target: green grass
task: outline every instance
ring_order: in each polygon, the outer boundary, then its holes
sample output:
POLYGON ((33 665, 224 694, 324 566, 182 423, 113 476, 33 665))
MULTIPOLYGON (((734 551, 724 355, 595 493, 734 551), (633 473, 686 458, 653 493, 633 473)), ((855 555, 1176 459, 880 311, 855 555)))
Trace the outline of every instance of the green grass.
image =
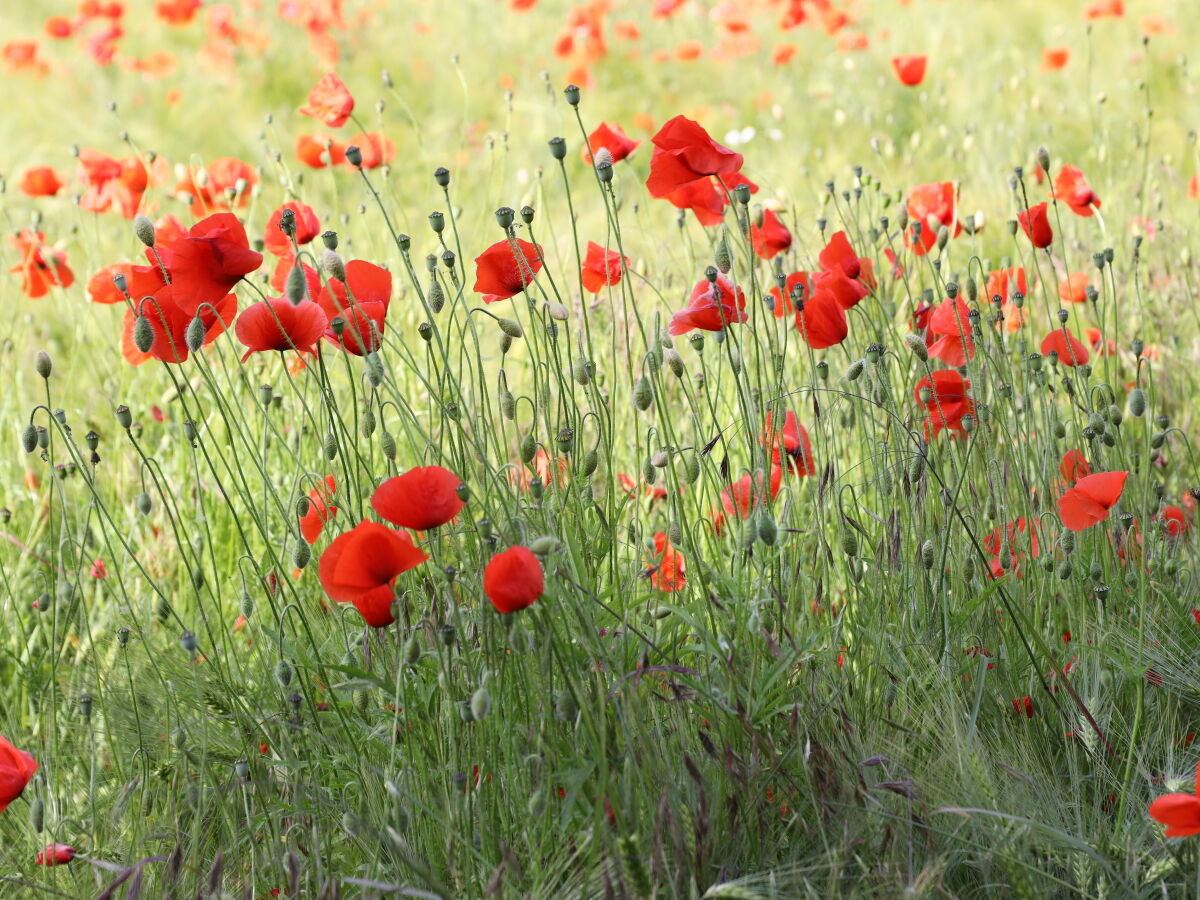
MULTIPOLYGON (((1185 55, 1198 33, 1180 9, 1130 1, 1127 18, 1085 27, 1076 4, 859 3, 871 50, 843 55, 819 29, 776 32, 777 10, 753 16, 763 51, 731 62, 653 63, 652 51, 716 33, 698 2, 667 23, 649 20, 644 3, 617 3, 610 19, 638 21, 641 43, 611 42, 576 113, 561 96, 567 65, 551 54, 568 6, 544 1, 523 17, 473 0, 451 4, 401 3, 342 35, 344 77, 366 128, 383 130, 399 148, 391 168, 357 173, 303 170, 291 152, 295 134, 323 129, 295 112, 318 74, 301 30, 260 13, 270 46, 221 72, 199 61, 199 30, 167 31, 146 11, 129 16, 126 52, 171 49, 182 68, 161 82, 94 66, 69 42, 47 48, 54 76, 9 76, 0 154, 5 230, 37 224, 67 251, 77 284, 36 302, 0 276, 0 415, 11 438, 0 470, 0 733, 38 758, 39 775, 0 818, 0 897, 89 897, 154 896, 487 896, 656 898, 1198 896, 1200 861, 1194 839, 1166 840, 1145 807, 1164 791, 1190 788, 1200 722, 1196 522, 1171 539, 1150 520, 1200 482, 1193 447, 1199 333, 1192 248, 1195 86, 1185 55), (262 187, 240 213, 254 239, 280 202, 298 197, 340 236, 339 254, 388 266, 395 288, 378 369, 327 344, 302 373, 267 353, 244 362, 232 334, 181 366, 128 366, 119 353, 121 309, 88 304, 83 285, 100 266, 141 255, 126 219, 82 212, 68 196, 32 201, 14 188, 24 166, 44 162, 73 175, 72 143, 119 156, 152 150, 179 164, 235 154, 260 167, 262 187), (812 269, 827 236, 843 227, 879 274, 879 290, 852 310, 847 341, 815 352, 762 302, 773 266, 751 255, 733 210, 709 230, 645 192, 651 145, 632 117, 697 116, 715 137, 753 125, 744 171, 762 186, 742 215, 769 201, 796 236, 784 270, 812 269), (398 580, 399 622, 366 634, 357 611, 324 598, 315 570, 330 537, 369 517, 374 484, 413 466, 438 463, 464 478, 471 496, 457 522, 422 537, 432 559, 398 580), (914 388, 926 370, 903 340, 923 290, 940 302, 951 283, 978 290, 979 352, 965 370, 980 412, 969 439, 924 441, 914 388), (529 204, 548 265, 530 293, 486 308, 523 326, 507 353, 472 284, 475 256, 503 236, 492 211, 529 204), (810 434, 817 475, 786 478, 775 502, 717 532, 709 516, 731 479, 763 470, 762 420, 792 408, 810 434), (934 179, 960 182, 962 215, 983 210, 988 225, 887 278, 904 193, 934 179), (1008 180, 1018 165, 1031 203, 1045 197, 1032 178, 1038 145, 1082 168, 1103 202, 1101 219, 1052 212, 1054 260, 1006 227, 1025 202, 1008 180), (674 338, 681 374, 660 335, 725 239, 752 319, 722 340, 674 338), (1094 469, 1132 473, 1113 517, 1064 544, 1056 510, 1063 452, 1083 449, 1094 469), (1120 349, 1083 372, 1027 361, 1058 322, 1058 279, 1086 271, 1099 299, 1070 311, 1071 331, 1100 326, 1120 349), (546 592, 529 610, 501 617, 483 597, 482 570, 494 551, 547 536, 546 592), (578 156, 584 134, 605 120, 645 141, 605 192, 578 156), (1005 264, 1030 272, 1029 324, 1013 334, 991 327, 985 273, 1005 264), (988 532, 1020 517, 1039 518, 1040 556, 993 580, 982 545, 988 532), (337 513, 297 576, 296 502, 325 474, 338 478, 337 513), (633 269, 599 302, 579 298, 577 246, 617 241, 633 269), (686 589, 655 592, 644 573, 655 533, 668 532, 687 560, 686 589), (565 460, 567 477, 537 493, 513 485, 527 440, 565 460), (899 87, 887 60, 913 50, 930 52, 930 75, 919 89, 899 87), (1138 15, 1173 14, 1178 33, 1139 43, 1138 15), (52 870, 33 865, 36 851, 60 840, 82 857, 52 870), (667 499, 626 496, 615 476, 648 473, 667 499), (23 454, 18 434, 31 421, 48 429, 47 451, 23 454), (1072 46, 1067 70, 1038 72, 1042 46, 1072 46), (771 45, 788 39, 801 48, 788 67, 771 66, 771 45), (421 299, 436 276, 448 303, 430 318, 421 299), (427 273, 425 257, 449 246, 461 265, 427 273), (1139 377, 1149 402, 1134 416, 1125 388, 1139 377), (1134 516, 1143 548, 1116 550, 1134 516), (569 147, 561 170, 545 143, 560 134, 569 147), (1155 237, 1134 243, 1134 217, 1155 223, 1155 237), (436 209, 454 223, 438 239, 426 219, 436 209), (34 371, 37 350, 54 360, 48 381, 34 371), (1135 337, 1158 354, 1136 369, 1135 337), (453 174, 446 194, 431 176, 440 164, 453 174), (641 377, 651 386, 645 410, 634 401, 641 377), (412 240, 403 255, 387 222, 412 240)), ((0 12, 0 34, 29 35, 62 8, 0 12)), ((147 193, 157 210, 191 218, 165 185, 147 193)))

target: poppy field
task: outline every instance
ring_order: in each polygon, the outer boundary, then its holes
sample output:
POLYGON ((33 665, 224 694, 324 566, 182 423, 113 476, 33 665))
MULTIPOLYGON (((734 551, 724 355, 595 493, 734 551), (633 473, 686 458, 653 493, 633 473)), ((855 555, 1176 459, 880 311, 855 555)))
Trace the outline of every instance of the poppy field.
POLYGON ((1200 897, 1200 458, 1200 272, 1192 248, 1200 191, 1195 17, 1171 0, 51 0, 0 6, 0 384, 0 898, 483 898, 1200 897))

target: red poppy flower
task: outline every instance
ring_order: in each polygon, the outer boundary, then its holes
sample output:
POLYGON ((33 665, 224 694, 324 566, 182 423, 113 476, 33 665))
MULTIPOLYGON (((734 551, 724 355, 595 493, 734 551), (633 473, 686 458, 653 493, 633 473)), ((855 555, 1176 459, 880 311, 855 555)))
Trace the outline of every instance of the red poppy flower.
POLYGON ((608 250, 593 241, 589 241, 581 272, 583 288, 594 294, 602 291, 604 287, 619 284, 623 270, 630 265, 627 257, 623 258, 618 251, 608 250))
POLYGON ((808 272, 798 271, 787 276, 783 290, 776 286, 771 289, 770 293, 774 299, 773 312, 776 318, 783 318, 792 314, 794 310, 791 298, 794 291, 798 285, 802 287, 804 297, 808 296, 811 290, 810 277, 808 272))
POLYGON ((840 306, 845 310, 852 308, 868 294, 868 289, 862 281, 847 277, 842 268, 835 268, 815 273, 812 277, 814 293, 826 292, 832 295, 840 306))
POLYGON ((29 169, 24 173, 18 184, 18 189, 30 197, 43 196, 54 196, 64 186, 64 182, 55 170, 48 166, 37 166, 29 169))
POLYGON ((497 611, 503 614, 509 614, 529 607, 542 595, 544 588, 544 575, 541 565, 534 554, 527 547, 517 545, 494 556, 484 569, 483 586, 486 595, 497 611))
POLYGON ((1088 277, 1086 273, 1073 273, 1060 283, 1058 290, 1059 299, 1064 302, 1081 303, 1085 302, 1087 297, 1086 290, 1088 286, 1088 277))
POLYGON ((94 212, 105 212, 115 207, 125 218, 134 218, 148 184, 149 176, 142 162, 136 156, 118 160, 89 148, 82 148, 78 156, 80 165, 79 176, 86 186, 79 202, 81 208, 94 212))
MULTIPOLYGON (((179 218, 173 214, 166 214, 155 221, 155 247, 160 251, 173 248, 176 243, 187 236, 187 228, 179 218)), ((153 257, 148 251, 147 256, 153 257)))
POLYGON ((336 491, 336 481, 334 475, 329 475, 308 493, 309 506, 307 511, 299 520, 301 535, 308 544, 314 544, 320 536, 326 523, 337 513, 338 508, 330 502, 336 491))
POLYGON ((372 496, 372 506, 379 515, 396 526, 422 531, 448 524, 457 516, 464 504, 458 495, 458 489, 462 482, 461 478, 443 467, 434 465, 412 469, 381 483, 372 496))
POLYGON ((240 361, 245 362, 251 355, 258 352, 295 350, 299 352, 315 353, 315 344, 323 335, 328 325, 328 317, 317 303, 306 299, 295 305, 288 298, 279 297, 256 302, 245 309, 235 323, 235 336, 247 349, 240 361))
MULTIPOLYGON (((814 349, 824 349, 841 343, 848 334, 848 324, 844 308, 837 295, 826 284, 815 284, 812 294, 798 304, 795 320, 802 337, 814 349)), ((827 275, 831 273, 820 273, 813 281, 820 280, 820 275, 827 275)))
POLYGON ((640 141, 633 140, 626 135, 619 125, 602 122, 588 137, 588 146, 581 152, 585 163, 592 164, 593 159, 592 154, 597 153, 603 148, 608 151, 614 164, 626 158, 640 145, 640 141))
POLYGON ((676 592, 682 590, 686 584, 684 555, 673 546, 665 532, 657 532, 654 537, 655 549, 647 574, 654 589, 663 592, 676 592))
POLYGON ((170 363, 181 363, 187 360, 190 351, 186 343, 186 331, 192 320, 198 315, 205 327, 204 347, 210 344, 233 323, 237 313, 237 300, 234 294, 229 294, 215 302, 190 311, 182 309, 174 299, 174 285, 165 285, 149 298, 134 301, 151 326, 153 340, 149 350, 145 352, 139 351, 133 340, 136 318, 134 311, 126 308, 123 333, 122 351, 127 361, 136 366, 151 358, 170 363))
POLYGON ((1013 292, 1019 292, 1024 295, 1028 294, 1026 273, 1023 267, 1010 267, 991 271, 988 276, 986 287, 986 295, 988 300, 998 296, 1004 301, 1008 301, 1013 292))
POLYGON ((300 113, 318 119, 328 127, 339 128, 349 119, 355 105, 354 99, 345 84, 336 74, 331 72, 324 75, 310 91, 306 105, 299 109, 300 113))
POLYGON ((1063 201, 1079 216, 1090 218, 1093 214, 1093 207, 1099 209, 1101 205, 1100 199, 1090 187, 1080 169, 1072 165, 1065 165, 1055 180, 1053 193, 1056 199, 1063 201))
POLYGON ((541 247, 519 239, 514 239, 521 255, 519 259, 516 255, 512 243, 507 239, 495 243, 476 258, 477 277, 473 290, 482 295, 486 304, 513 297, 533 282, 534 277, 542 268, 541 247))
POLYGON ((1148 814, 1156 821, 1167 826, 1165 837, 1186 837, 1200 833, 1200 776, 1200 764, 1197 764, 1195 794, 1172 793, 1158 797, 1149 805, 1148 814))
POLYGON ((793 239, 791 233, 783 224, 773 210, 767 209, 763 211, 763 220, 761 225, 751 225, 752 246, 755 253, 763 259, 770 259, 777 255, 790 249, 793 239))
POLYGON ((686 184, 709 175, 731 175, 739 171, 744 163, 742 155, 714 141, 699 123, 680 115, 667 122, 652 139, 655 148, 652 156, 647 187, 652 196, 662 198, 686 184))
MULTIPOLYGON (((361 158, 360 163, 361 168, 369 170, 391 162, 395 158, 396 148, 393 142, 380 133, 375 132, 357 134, 346 141, 343 147, 358 146, 361 158)), ((346 160, 346 164, 354 168, 350 163, 346 160)))
POLYGON ((773 432, 771 412, 767 412, 762 442, 771 450, 773 468, 781 468, 800 477, 816 475, 815 463, 809 436, 805 428, 800 424, 794 411, 788 410, 785 415, 783 426, 777 435, 773 432))
POLYGON ((1081 531, 1107 519, 1111 509, 1121 497, 1128 472, 1124 471, 1115 471, 1092 474, 1079 479, 1073 487, 1067 490, 1058 502, 1058 511, 1064 527, 1076 532, 1081 531))
POLYGON ((919 381, 914 390, 914 398, 924 406, 929 414, 925 429, 932 438, 945 428, 965 436, 965 431, 962 421, 965 415, 974 415, 974 402, 968 393, 971 382, 952 369, 939 369, 919 381), (922 401, 921 396, 924 391, 929 391, 929 399, 922 401))
POLYGON ((1065 47, 1043 48, 1042 53, 1041 71, 1045 72, 1059 70, 1065 67, 1069 61, 1070 57, 1070 49, 1065 47))
POLYGON ((1049 247, 1053 241, 1053 232, 1049 222, 1046 202, 1042 202, 1018 214, 1018 221, 1034 247, 1041 249, 1049 247))
POLYGON ((915 86, 920 84, 924 79, 926 73, 927 59, 925 55, 910 55, 894 56, 891 61, 896 75, 900 82, 907 86, 915 86))
POLYGON ((252 188, 258 183, 258 177, 253 167, 244 161, 233 157, 218 157, 203 167, 192 171, 175 185, 175 193, 190 197, 190 213, 198 219, 213 213, 228 212, 230 197, 237 206, 248 205, 252 188))
POLYGON ((263 255, 250 249, 244 227, 232 213, 217 213, 202 220, 191 227, 186 238, 179 240, 172 248, 169 260, 165 260, 171 275, 175 303, 185 312, 193 314, 200 305, 214 302, 225 295, 246 275, 258 269, 263 260, 263 255))
POLYGON ((170 26, 179 27, 189 24, 201 6, 202 0, 156 0, 155 11, 157 16, 170 26))
POLYGON ((320 224, 315 212, 306 204, 296 201, 290 201, 277 208, 270 216, 264 232, 264 245, 267 250, 277 257, 293 258, 292 240, 279 228, 284 210, 291 210, 294 215, 295 239, 297 244, 302 246, 311 242, 320 234, 320 224))
POLYGON ((920 185, 910 190, 906 202, 907 212, 911 219, 921 223, 921 232, 919 241, 913 241, 911 227, 906 233, 906 242, 916 255, 924 255, 934 247, 939 229, 944 226, 950 229, 950 237, 956 237, 963 231, 955 213, 956 201, 953 182, 941 182, 920 185))
POLYGON ((969 309, 963 297, 960 295, 953 300, 947 298, 934 309, 930 317, 926 342, 929 355, 938 359, 951 366, 964 366, 968 360, 974 358, 975 350, 969 317, 969 309))
POLYGON ((759 471, 753 479, 749 472, 743 475, 720 493, 720 501, 722 509, 714 513, 714 526, 717 532, 721 532, 728 516, 743 520, 749 518, 752 510, 760 506, 767 507, 777 496, 782 478, 782 469, 778 466, 772 466, 768 483, 764 485, 763 473, 759 471))
POLYGON ((1097 0, 1085 8, 1084 15, 1086 20, 1095 20, 1103 18, 1115 18, 1124 16, 1124 7, 1123 0, 1097 0))
POLYGON ((1069 367, 1086 364, 1090 357, 1087 347, 1079 341, 1065 327, 1053 331, 1046 336, 1041 343, 1040 352, 1045 356, 1055 352, 1060 363, 1069 367))
POLYGON ((19 253, 22 261, 8 269, 10 273, 19 275, 22 280, 22 290, 28 298, 35 299, 45 296, 52 287, 68 287, 74 283, 74 275, 67 263, 67 257, 65 253, 46 244, 44 233, 26 228, 9 237, 9 242, 19 253))
POLYGON ((1023 712, 1027 718, 1032 718, 1034 714, 1034 708, 1032 700, 1028 695, 1022 698, 1015 698, 1011 701, 1015 712, 1019 715, 1023 712))
POLYGON ((1026 555, 1025 551, 1021 548, 1022 536, 1028 536, 1028 555, 1034 559, 1038 558, 1040 550, 1037 534, 1032 522, 1022 517, 994 529, 983 538, 984 550, 993 557, 989 565, 993 577, 1001 577, 1009 571, 1019 575, 1019 565, 1026 555), (1001 557, 1006 544, 1010 553, 1009 564, 1006 568, 1002 563, 1001 557))
POLYGON ((818 261, 820 268, 824 271, 841 270, 849 279, 858 279, 863 271, 863 263, 870 261, 859 257, 849 241, 845 231, 838 231, 832 235, 829 241, 819 254, 818 261))
POLYGON ((411 535, 367 520, 334 539, 321 556, 318 568, 319 580, 329 597, 339 603, 353 603, 369 626, 376 628, 384 627, 395 621, 391 608, 394 601, 394 582, 398 575, 412 569, 428 559, 428 555, 414 545, 411 535))
POLYGON ((701 225, 707 227, 720 224, 723 220, 723 212, 728 202, 726 194, 709 178, 701 178, 686 184, 662 197, 677 208, 692 211, 701 225))
POLYGON ((19 797, 39 767, 32 755, 15 747, 4 737, 0 735, 0 814, 11 803, 19 797))
POLYGON ((705 279, 696 284, 691 294, 687 308, 672 315, 668 330, 671 335, 680 335, 693 330, 720 331, 729 324, 746 322, 749 317, 745 310, 745 298, 741 289, 735 287, 725 275, 719 274, 715 283, 705 279))
POLYGON ((1091 474, 1090 466, 1084 454, 1079 449, 1070 449, 1064 455, 1060 464, 1060 473, 1064 481, 1071 484, 1091 474))
POLYGON ((1185 514, 1178 506, 1166 505, 1154 516, 1154 520, 1161 522, 1165 528, 1168 536, 1175 538, 1186 529, 1187 522, 1185 514))
POLYGON ((297 137, 295 147, 296 157, 306 166, 319 169, 345 162, 344 145, 336 141, 332 135, 321 133, 302 134, 297 137))
POLYGON ((330 324, 326 331, 326 339, 357 356, 376 351, 381 344, 385 321, 390 303, 392 282, 391 273, 381 267, 362 260, 351 260, 345 264, 346 279, 344 283, 335 279, 330 279, 327 286, 319 291, 318 302, 328 317, 330 324), (340 338, 332 322, 339 317, 345 324, 340 338))
POLYGON ((74 32, 74 26, 70 19, 64 16, 52 16, 46 19, 43 27, 46 35, 54 39, 61 40, 71 37, 74 32))
POLYGON ((72 847, 62 843, 54 843, 39 851, 36 857, 36 865, 51 866, 68 863, 76 856, 76 850, 72 847))

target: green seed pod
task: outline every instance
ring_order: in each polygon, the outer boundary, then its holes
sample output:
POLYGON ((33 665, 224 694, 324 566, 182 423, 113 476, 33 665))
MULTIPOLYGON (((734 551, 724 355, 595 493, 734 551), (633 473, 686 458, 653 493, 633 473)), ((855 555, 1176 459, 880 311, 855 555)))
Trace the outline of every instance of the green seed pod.
POLYGON ((573 694, 568 690, 561 690, 556 692, 555 701, 555 714, 562 720, 568 722, 573 722, 577 716, 578 708, 573 694))
POLYGON ((479 721, 487 717, 490 712, 492 703, 490 694, 485 686, 481 686, 473 694, 470 700, 470 709, 472 716, 475 721, 479 721))
POLYGON ((1055 421, 1053 431, 1055 438, 1060 440, 1064 438, 1066 434, 1066 427, 1061 421, 1055 421))
POLYGON ((646 376, 641 376, 635 383, 633 388, 632 395, 635 406, 638 410, 643 411, 647 410, 653 402, 653 392, 651 384, 649 380, 646 376))
POLYGON ((416 632, 406 640, 403 649, 403 659, 406 665, 413 666, 419 661, 421 654, 421 646, 416 632))
POLYGON ((852 382, 856 381, 861 375, 865 366, 864 360, 860 359, 853 362, 847 369, 844 376, 847 381, 852 382))
POLYGON ((1130 393, 1128 403, 1130 414, 1139 418, 1145 414, 1147 407, 1147 398, 1144 390, 1140 388, 1134 388, 1130 393))
POLYGON ((585 477, 589 477, 595 472, 598 467, 599 456, 596 450, 592 449, 584 455, 581 468, 581 474, 585 477))
POLYGON ((511 421, 515 420, 516 402, 514 397, 511 392, 506 389, 500 393, 500 405, 502 414, 507 420, 511 421))
POLYGON ((289 662, 285 659, 280 659, 276 664, 274 670, 274 678, 281 688, 285 688, 289 687, 293 679, 293 668, 289 662))
POLYGON ((537 443, 532 432, 525 434, 521 441, 520 450, 520 456, 523 463, 529 464, 534 458, 537 451, 537 443))
POLYGON ((115 409, 115 413, 119 426, 127 430, 132 426, 132 416, 130 410, 126 405, 122 404, 115 409))
POLYGON ((37 448, 38 442, 38 428, 32 424, 29 424, 22 429, 21 436, 21 442, 24 452, 31 453, 37 448))
POLYGON ((311 547, 306 541, 302 540, 295 545, 293 552, 293 562, 296 568, 303 569, 307 566, 311 558, 311 547))
POLYGON ((45 804, 41 797, 37 797, 30 803, 29 814, 29 818, 32 829, 37 833, 42 833, 44 826, 44 822, 45 804))
POLYGON ((333 432, 329 432, 324 438, 323 447, 324 454, 327 460, 332 460, 338 455, 338 442, 336 436, 333 432))
POLYGON ((921 564, 927 570, 932 569, 935 561, 935 546, 932 540, 926 540, 921 547, 921 564))
POLYGON ((1163 445, 1165 441, 1165 434, 1161 432, 1156 432, 1151 435, 1150 441, 1152 449, 1160 449, 1163 445))
POLYGON ((774 546, 778 538, 778 527, 774 519, 768 512, 764 511, 760 516, 758 522, 758 537, 766 546, 774 546))

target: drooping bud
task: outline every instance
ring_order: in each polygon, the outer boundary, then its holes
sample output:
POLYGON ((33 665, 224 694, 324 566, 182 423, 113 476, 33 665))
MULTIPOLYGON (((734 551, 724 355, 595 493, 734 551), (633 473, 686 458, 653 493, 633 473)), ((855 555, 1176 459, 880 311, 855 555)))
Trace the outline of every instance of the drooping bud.
POLYGON ((904 338, 905 343, 917 358, 923 362, 928 360, 928 350, 925 341, 920 335, 913 333, 907 333, 904 338))
POLYGON ((640 411, 648 410, 653 402, 653 390, 649 379, 645 376, 641 376, 634 385, 632 392, 632 397, 636 408, 640 411))
POLYGON ((299 305, 306 297, 307 288, 306 281, 303 271, 299 266, 294 266, 289 270, 285 284, 285 297, 295 306, 299 305))
POLYGON ((189 323, 185 331, 185 343, 189 350, 193 352, 200 350, 204 343, 206 333, 206 329, 203 321, 199 316, 195 316, 189 323))
POLYGON ((507 318, 498 318, 497 322, 502 332, 512 338, 519 338, 523 337, 523 330, 521 326, 517 321, 507 318))

